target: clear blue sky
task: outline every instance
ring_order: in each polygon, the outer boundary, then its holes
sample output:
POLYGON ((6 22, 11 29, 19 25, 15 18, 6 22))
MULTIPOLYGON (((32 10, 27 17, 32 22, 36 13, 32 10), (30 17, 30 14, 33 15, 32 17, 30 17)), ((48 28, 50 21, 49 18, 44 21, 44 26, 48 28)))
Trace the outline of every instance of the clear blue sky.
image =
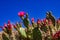
POLYGON ((18 16, 19 15, 17 15, 19 11, 23 11, 28 12, 30 20, 33 16, 35 19, 36 20, 38 18, 42 19, 45 18, 46 12, 50 10, 54 13, 53 14, 56 18, 60 17, 59 12, 60 14, 60 0, 0 0, 0 24, 1 26, 6 22, 9 20, 11 20, 12 23, 14 23, 18 21, 22 21, 21 20, 18 16))

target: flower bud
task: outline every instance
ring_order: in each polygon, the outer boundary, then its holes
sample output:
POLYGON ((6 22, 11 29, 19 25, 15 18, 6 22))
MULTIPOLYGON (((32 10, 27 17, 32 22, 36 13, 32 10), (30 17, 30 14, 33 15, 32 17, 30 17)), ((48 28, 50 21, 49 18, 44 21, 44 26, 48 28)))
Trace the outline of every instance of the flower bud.
POLYGON ((47 21, 49 20, 45 19, 43 20, 44 24, 47 24, 49 22, 47 21))
POLYGON ((7 28, 7 24, 5 22, 4 27, 7 28))
POLYGON ((7 23, 8 29, 8 30, 12 30, 12 24, 11 26, 9 19, 8 21, 8 25, 7 23))
POLYGON ((37 21, 37 24, 41 24, 41 20, 39 18, 37 21))
POLYGON ((34 18, 31 19, 32 23, 34 23, 34 18))

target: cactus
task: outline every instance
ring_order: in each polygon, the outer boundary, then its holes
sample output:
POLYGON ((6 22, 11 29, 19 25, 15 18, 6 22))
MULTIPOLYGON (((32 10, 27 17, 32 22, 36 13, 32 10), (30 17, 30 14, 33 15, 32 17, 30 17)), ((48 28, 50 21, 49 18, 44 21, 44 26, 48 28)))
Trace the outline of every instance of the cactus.
POLYGON ((54 27, 55 25, 55 20, 54 16, 53 16, 51 11, 47 12, 46 18, 49 20, 50 18, 52 20, 54 27))
POLYGON ((23 22, 26 28, 27 27, 28 29, 29 21, 27 18, 24 18, 23 22))
POLYGON ((27 37, 25 29, 21 27, 21 24, 17 23, 17 25, 13 25, 14 27, 18 32, 22 40, 23 37, 24 39, 27 38, 27 37))
POLYGON ((32 18, 31 23, 31 25, 29 19, 29 18, 27 13, 23 11, 22 11, 18 13, 18 16, 22 19, 23 23, 23 26, 24 24, 25 28, 23 28, 21 23, 17 22, 16 24, 11 24, 9 20, 8 21, 7 25, 6 22, 3 27, 1 27, 3 30, 2 36, 3 40, 60 40, 60 19, 57 20, 57 22, 55 22, 55 19, 52 15, 50 11, 48 12, 47 13, 46 18, 42 20, 38 19, 36 23, 35 24, 34 18, 32 18), (16 29, 16 33, 15 31, 16 29), (12 32, 14 31, 14 33, 12 32), (56 24, 55 25, 55 23, 56 23, 56 24), (14 30, 13 29, 14 27, 14 30), (57 30, 56 31, 56 29, 57 29, 57 30))
POLYGON ((25 30, 23 30, 25 29, 21 27, 20 29, 20 33, 21 37, 27 38, 27 35, 25 30))
POLYGON ((3 40, 10 40, 7 34, 5 33, 3 33, 2 36, 3 40))
POLYGON ((23 24, 26 25, 24 26, 28 28, 29 23, 28 14, 26 14, 26 18, 23 19, 23 24))
POLYGON ((42 35, 38 27, 37 27, 33 29, 33 40, 42 40, 42 35))

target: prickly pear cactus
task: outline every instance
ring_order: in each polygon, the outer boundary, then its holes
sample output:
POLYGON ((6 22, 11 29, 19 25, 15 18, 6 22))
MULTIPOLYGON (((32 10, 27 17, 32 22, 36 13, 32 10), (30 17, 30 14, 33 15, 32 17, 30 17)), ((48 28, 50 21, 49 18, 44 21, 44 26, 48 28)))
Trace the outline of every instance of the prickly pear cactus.
POLYGON ((25 29, 21 27, 20 30, 20 32, 21 36, 27 38, 27 35, 25 29))
POLYGON ((23 22, 26 28, 27 27, 28 28, 29 23, 29 19, 25 18, 24 18, 23 22))
MULTIPOLYGON (((18 13, 18 16, 22 19, 23 23, 23 24, 25 27, 24 29, 21 24, 18 22, 15 24, 11 24, 9 20, 7 24, 3 24, 5 25, 2 27, 0 27, 1 28, 3 29, 2 37, 0 37, 4 40, 60 40, 60 19, 58 19, 58 21, 55 25, 55 19, 52 15, 50 11, 48 12, 47 13, 46 18, 42 20, 38 19, 37 22, 34 22, 34 18, 33 17, 30 24, 30 22, 28 16, 28 14, 26 12, 22 11, 18 13), (57 30, 56 31, 56 29, 57 29, 57 30)), ((1 34, 0 33, 0 35, 1 35, 1 34)))
POLYGON ((5 33, 3 33, 2 36, 3 40, 9 40, 9 38, 7 34, 5 33))
POLYGON ((47 26, 42 26, 41 29, 42 31, 46 32, 48 30, 47 26))
POLYGON ((39 29, 37 27, 33 29, 33 40, 42 40, 42 35, 39 29))

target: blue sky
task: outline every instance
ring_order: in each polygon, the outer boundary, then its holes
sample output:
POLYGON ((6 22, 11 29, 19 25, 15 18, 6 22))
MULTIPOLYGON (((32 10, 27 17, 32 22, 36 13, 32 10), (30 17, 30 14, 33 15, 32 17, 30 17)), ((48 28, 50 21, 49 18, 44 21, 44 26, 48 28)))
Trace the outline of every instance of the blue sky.
POLYGON ((19 11, 23 11, 28 12, 30 20, 33 16, 34 17, 36 21, 39 17, 41 19, 45 18, 46 14, 46 12, 51 10, 53 15, 54 15, 56 19, 60 17, 59 12, 60 14, 60 0, 0 0, 0 24, 1 26, 6 22, 9 20, 11 20, 12 23, 16 23, 17 21, 21 21, 21 19, 17 16, 19 15, 17 15, 19 11))

